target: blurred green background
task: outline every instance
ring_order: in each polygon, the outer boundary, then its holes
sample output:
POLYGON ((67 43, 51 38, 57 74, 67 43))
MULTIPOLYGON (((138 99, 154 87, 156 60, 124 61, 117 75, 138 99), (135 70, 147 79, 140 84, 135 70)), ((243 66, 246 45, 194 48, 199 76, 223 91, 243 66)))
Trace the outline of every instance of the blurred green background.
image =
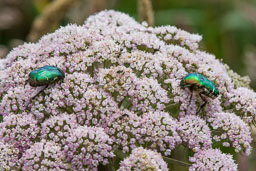
MULTIPOLYGON (((177 27, 193 33, 198 33, 204 37, 200 45, 203 50, 213 54, 218 58, 222 58, 224 63, 226 63, 236 72, 243 76, 248 75, 252 81, 251 86, 256 90, 256 0, 151 0, 153 10, 155 26, 166 25, 174 25, 177 27)), ((47 32, 50 32, 56 29, 61 25, 65 25, 68 23, 73 23, 82 24, 85 19, 90 15, 98 11, 105 9, 113 9, 125 12, 139 21, 138 8, 138 0, 0 0, 0 58, 4 58, 11 49, 27 41, 30 41, 29 36, 33 29, 33 25, 37 17, 41 16, 51 5, 57 1, 69 1, 71 2, 63 13, 59 12, 60 16, 58 21, 55 22, 47 32)), ((239 158, 240 166, 240 170, 256 170, 255 161, 256 161, 255 152, 250 157, 250 164, 242 157, 239 158)))
MULTIPOLYGON (((256 75, 253 68, 252 63, 256 63, 256 54, 255 50, 256 42, 256 0, 192 0, 151 0, 155 19, 155 25, 174 25, 187 31, 203 35, 203 39, 200 47, 210 53, 214 54, 219 58, 223 58, 223 61, 229 65, 232 69, 242 75, 249 75, 253 81, 256 81, 256 75)), ((8 50, 27 40, 27 36, 31 30, 32 24, 36 17, 42 13, 53 0, 0 0, 0 57, 5 56, 8 50)), ((57 28, 61 25, 65 25, 68 23, 76 23, 80 24, 85 20, 87 16, 103 9, 115 9, 129 14, 139 21, 137 9, 138 0, 72 0, 74 5, 69 9, 61 20, 52 30, 57 28)), ((256 88, 255 84, 252 84, 252 87, 256 88)))

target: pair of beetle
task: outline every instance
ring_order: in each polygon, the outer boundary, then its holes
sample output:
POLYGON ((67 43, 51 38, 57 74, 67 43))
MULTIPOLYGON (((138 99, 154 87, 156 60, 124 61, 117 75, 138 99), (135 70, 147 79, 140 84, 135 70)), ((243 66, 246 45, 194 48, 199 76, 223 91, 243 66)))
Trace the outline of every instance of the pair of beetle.
MULTIPOLYGON (((218 89, 214 83, 202 75, 197 73, 189 73, 181 80, 180 85, 181 88, 187 88, 191 91, 190 101, 191 101, 193 93, 191 92, 196 91, 199 92, 199 95, 204 102, 200 107, 197 113, 199 113, 202 108, 206 105, 207 101, 205 98, 205 96, 212 98, 216 97, 220 94, 219 93, 218 89)), ((30 86, 34 87, 41 86, 45 86, 42 90, 37 93, 32 99, 34 98, 46 88, 51 84, 55 83, 60 80, 62 80, 66 77, 64 73, 60 68, 53 66, 46 65, 46 66, 41 67, 30 72, 28 81, 30 85, 30 86)))

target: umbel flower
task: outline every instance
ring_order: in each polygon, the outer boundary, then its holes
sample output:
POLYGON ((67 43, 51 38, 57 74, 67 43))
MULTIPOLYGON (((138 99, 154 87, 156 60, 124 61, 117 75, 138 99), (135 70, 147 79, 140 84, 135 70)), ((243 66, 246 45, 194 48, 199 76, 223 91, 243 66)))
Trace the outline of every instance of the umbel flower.
POLYGON ((138 147, 138 148, 133 149, 131 155, 123 160, 120 164, 121 167, 117 170, 119 171, 138 170, 147 170, 168 171, 167 165, 163 159, 162 159, 161 155, 156 152, 149 150, 143 149, 142 147, 138 147))
POLYGON ((14 147, 13 145, 7 144, 0 142, 0 152, 1 150, 0 157, 0 170, 13 170, 20 169, 20 164, 18 163, 19 155, 19 149, 14 147))
POLYGON ((182 138, 183 143, 186 143, 188 147, 189 148, 190 148, 195 152, 201 149, 210 148, 212 143, 211 140, 211 133, 209 128, 204 120, 197 116, 193 115, 187 115, 187 116, 180 118, 179 126, 178 127, 179 133, 182 138))
POLYGON ((250 130, 249 126, 244 123, 239 116, 234 115, 236 114, 230 113, 215 113, 212 117, 208 118, 208 121, 213 129, 212 133, 213 137, 213 140, 217 142, 221 142, 223 146, 228 147, 232 146, 234 148, 235 152, 240 152, 238 151, 245 150, 246 155, 249 155, 251 151, 251 147, 250 144, 252 140, 251 136, 250 135, 250 130))
POLYGON ((189 168, 189 171, 204 170, 212 170, 230 171, 236 171, 237 169, 237 164, 234 163, 234 160, 233 160, 231 155, 226 154, 222 153, 219 149, 209 149, 207 150, 202 150, 194 155, 194 156, 190 158, 191 163, 192 162, 196 162, 189 168))
POLYGON ((61 147, 57 144, 53 142, 43 139, 41 142, 36 143, 29 149, 25 152, 20 160, 22 167, 21 165, 22 170, 27 170, 25 171, 34 170, 58 170, 63 171, 67 169, 69 169, 69 165, 65 162, 64 152, 62 150, 61 152, 61 147))
MULTIPOLYGON (((109 168, 114 167, 121 170, 131 166, 139 170, 148 167, 163 170, 168 170, 163 159, 169 162, 171 156, 178 147, 182 146, 191 151, 190 170, 214 168, 230 168, 235 171, 237 167, 228 151, 250 154, 251 148, 251 131, 249 125, 256 121, 255 105, 256 101, 256 94, 249 86, 249 80, 235 73, 213 55, 199 49, 199 43, 203 37, 196 34, 192 34, 172 26, 151 27, 144 23, 140 24, 126 14, 110 10, 101 12, 88 18, 83 25, 79 26, 73 24, 60 28, 53 33, 44 36, 36 43, 26 43, 12 50, 5 59, 0 59, 0 113, 4 119, 0 124, 0 158, 6 160, 0 160, 2 168, 8 170, 15 168, 42 170, 60 169, 65 170, 98 170, 104 167, 109 168), (193 72, 201 74, 215 84, 219 91, 219 96, 213 99, 207 96, 203 99, 198 95, 200 88, 192 92, 185 88, 180 87, 181 80, 188 74, 193 72), (58 67, 65 73, 65 78, 47 87, 33 87, 28 84, 29 72, 47 65, 58 67), (200 107, 206 100, 207 104, 198 112, 200 107), (136 162, 132 160, 135 155, 136 162), (212 149, 216 147, 221 149, 212 149)), ((181 164, 176 160, 171 160, 176 164, 181 164)))
POLYGON ((71 163, 71 166, 72 170, 97 170, 97 166, 101 163, 105 165, 109 162, 109 159, 114 157, 111 146, 112 142, 108 135, 106 135, 102 128, 92 127, 80 126, 72 131, 72 134, 67 138, 67 142, 65 146, 64 147, 64 153, 65 151, 67 158, 66 156, 67 161, 71 163))

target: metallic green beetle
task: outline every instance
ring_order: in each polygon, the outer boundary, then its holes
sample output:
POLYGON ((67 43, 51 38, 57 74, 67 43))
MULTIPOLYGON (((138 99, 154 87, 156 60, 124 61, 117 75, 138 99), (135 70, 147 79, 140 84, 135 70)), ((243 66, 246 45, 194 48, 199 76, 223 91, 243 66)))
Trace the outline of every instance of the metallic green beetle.
MULTIPOLYGON (((219 95, 219 91, 216 85, 211 81, 202 75, 197 73, 189 73, 181 80, 180 85, 181 88, 189 88, 189 89, 192 93, 194 90, 199 92, 199 95, 204 102, 204 104, 200 106, 200 108, 198 112, 197 113, 206 105, 207 101, 204 96, 211 97, 209 98, 214 98, 218 96, 219 95)), ((190 101, 191 101, 192 95, 191 93, 190 101)))
POLYGON ((46 66, 41 67, 30 72, 28 81, 30 85, 31 86, 33 87, 46 86, 43 88, 33 97, 31 98, 33 99, 40 93, 45 89, 47 88, 49 84, 51 84, 55 83, 60 80, 62 80, 65 78, 65 74, 64 73, 60 68, 53 66, 46 65, 46 66))
POLYGON ((56 82, 65 78, 65 74, 64 73, 60 68, 53 66, 46 65, 46 66, 41 67, 30 72, 28 81, 30 85, 30 86, 35 87, 46 85, 48 85, 56 82))

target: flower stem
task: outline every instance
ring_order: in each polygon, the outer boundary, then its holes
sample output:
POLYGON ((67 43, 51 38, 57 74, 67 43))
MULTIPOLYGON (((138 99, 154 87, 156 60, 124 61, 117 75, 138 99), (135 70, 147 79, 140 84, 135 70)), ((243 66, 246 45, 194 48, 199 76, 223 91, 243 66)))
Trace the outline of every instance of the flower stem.
MULTIPOLYGON (((163 156, 163 159, 169 164, 176 164, 186 167, 190 167, 191 165, 191 164, 178 160, 171 158, 163 156)), ((118 158, 123 159, 127 157, 128 157, 128 155, 124 153, 120 150, 117 150, 114 152, 118 158)))
POLYGON ((121 159, 123 159, 127 157, 128 157, 128 155, 124 153, 120 150, 117 150, 114 152, 117 157, 121 159))
POLYGON ((163 159, 169 164, 176 164, 186 167, 190 167, 191 165, 191 164, 181 161, 171 158, 163 156, 163 159))
POLYGON ((109 161, 111 162, 107 165, 108 171, 115 171, 115 169, 113 159, 109 161))

